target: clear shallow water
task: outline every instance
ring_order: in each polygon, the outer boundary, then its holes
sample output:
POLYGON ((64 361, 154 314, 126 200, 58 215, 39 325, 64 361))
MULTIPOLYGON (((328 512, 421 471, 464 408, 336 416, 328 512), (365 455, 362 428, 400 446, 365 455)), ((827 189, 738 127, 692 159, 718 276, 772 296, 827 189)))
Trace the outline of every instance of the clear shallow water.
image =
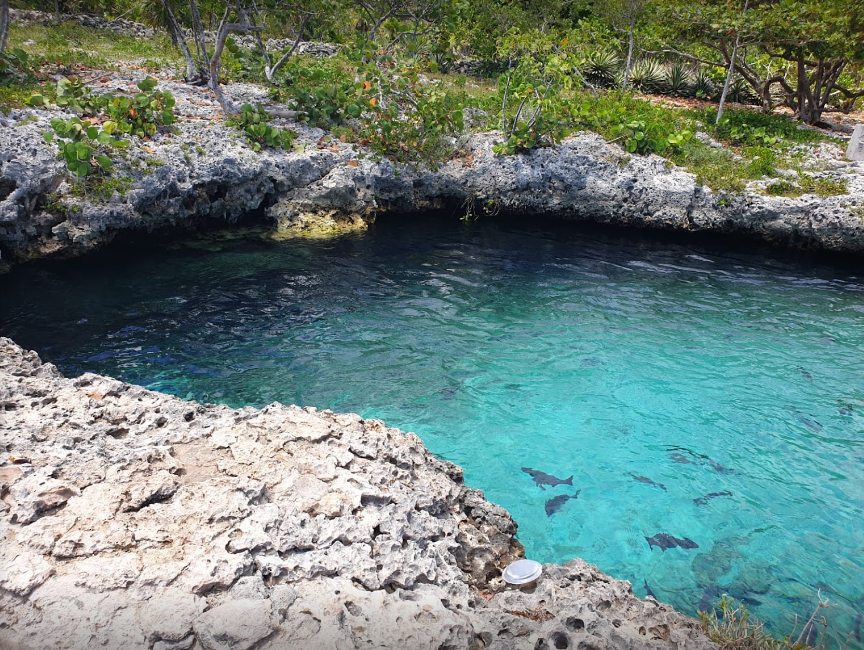
POLYGON ((779 633, 790 633, 794 619, 812 612, 818 589, 833 602, 826 615, 843 638, 856 628, 864 603, 864 280, 845 270, 756 253, 732 253, 565 227, 422 220, 411 224, 381 223, 368 235, 327 242, 269 242, 245 239, 21 268, 0 280, 0 332, 58 364, 66 374, 96 371, 189 399, 257 405, 278 401, 360 413, 418 433, 435 453, 465 467, 466 481, 513 513, 529 558, 562 562, 578 555, 632 584, 644 596, 646 582, 658 598, 690 613, 722 590, 751 601, 753 611, 779 633), (695 541, 699 548, 651 548, 645 539, 660 532, 695 541), (521 467, 543 470, 574 484, 539 489, 521 467), (546 500, 578 489, 579 497, 547 516, 546 500), (727 491, 700 506, 693 499, 727 491))

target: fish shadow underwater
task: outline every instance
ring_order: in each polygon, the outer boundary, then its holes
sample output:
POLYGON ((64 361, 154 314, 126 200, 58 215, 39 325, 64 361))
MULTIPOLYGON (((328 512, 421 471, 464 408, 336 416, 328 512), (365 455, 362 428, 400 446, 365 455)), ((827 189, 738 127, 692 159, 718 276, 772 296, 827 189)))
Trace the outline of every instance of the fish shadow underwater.
MULTIPOLYGON (((545 486, 556 487, 562 485, 573 486, 573 475, 565 479, 562 479, 542 471, 526 467, 522 467, 522 471, 530 476, 540 489, 545 491, 545 486)), ((559 495, 546 500, 545 505, 545 511, 548 518, 561 510, 568 501, 577 499, 582 490, 577 490, 573 495, 563 494, 559 495)))

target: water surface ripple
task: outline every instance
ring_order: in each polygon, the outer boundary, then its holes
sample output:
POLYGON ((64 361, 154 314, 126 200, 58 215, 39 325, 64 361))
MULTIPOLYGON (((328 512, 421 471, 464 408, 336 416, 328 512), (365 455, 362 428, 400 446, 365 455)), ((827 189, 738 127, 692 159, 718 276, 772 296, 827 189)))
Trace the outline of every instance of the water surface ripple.
POLYGON ((278 401, 360 413, 418 433, 435 453, 464 467, 467 481, 513 513, 529 558, 560 562, 580 556, 615 576, 631 580, 641 596, 647 585, 660 598, 691 614, 723 592, 745 600, 777 633, 790 633, 795 618, 812 612, 819 590, 833 605, 827 612, 834 631, 858 649, 864 597, 864 282, 846 270, 754 252, 734 253, 617 235, 482 221, 406 221, 381 223, 367 235, 326 242, 273 242, 244 238, 19 269, 0 281, 0 333, 36 350, 70 376, 92 370, 190 399, 242 406, 278 401), (539 488, 522 467, 572 479, 573 485, 539 488), (660 533, 694 541, 699 548, 659 548, 645 539, 660 533), (550 509, 547 500, 578 491, 580 496, 550 509))

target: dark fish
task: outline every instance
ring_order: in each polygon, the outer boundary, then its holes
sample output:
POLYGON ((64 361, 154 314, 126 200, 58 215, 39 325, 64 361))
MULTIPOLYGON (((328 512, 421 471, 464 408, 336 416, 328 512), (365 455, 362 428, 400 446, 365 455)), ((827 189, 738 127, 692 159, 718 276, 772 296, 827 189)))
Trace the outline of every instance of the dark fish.
POLYGON ((644 587, 646 591, 646 595, 649 597, 655 598, 656 601, 656 596, 648 584, 647 579, 645 580, 644 581, 644 587))
POLYGON ((762 602, 752 597, 742 594, 732 597, 737 600, 751 607, 758 606, 762 605, 762 602))
POLYGON ((838 411, 840 415, 848 416, 853 415, 853 411, 851 406, 847 405, 842 405, 838 407, 838 411))
POLYGON ((862 619, 862 614, 858 614, 854 621, 853 630, 853 635, 856 640, 860 642, 862 639, 861 633, 862 619))
POLYGON ((649 478, 643 476, 639 476, 629 472, 629 475, 639 482, 647 484, 660 488, 666 492, 666 487, 662 484, 656 482, 649 478))
POLYGON ((706 505, 709 500, 717 497, 726 496, 731 496, 734 494, 730 491, 723 491, 719 492, 715 492, 709 493, 701 497, 693 499, 694 503, 698 506, 706 505))
POLYGON ((696 543, 688 538, 679 539, 667 533, 659 533, 653 536, 645 538, 651 548, 654 546, 660 547, 662 551, 672 548, 679 547, 683 549, 688 549, 699 548, 696 543))
POLYGON ((704 612, 710 612, 712 607, 712 601, 716 598, 722 595, 723 591, 721 587, 714 585, 716 586, 710 586, 704 589, 702 597, 697 607, 697 611, 704 612))
POLYGON ((812 432, 817 433, 822 431, 823 427, 820 423, 797 413, 796 418, 799 422, 803 424, 812 432))
POLYGON ((700 465, 708 464, 717 472, 723 474, 737 474, 737 471, 726 467, 716 461, 705 455, 696 453, 686 448, 673 446, 667 447, 667 451, 674 452, 669 454, 670 459, 677 463, 683 464, 700 465))
POLYGON ((572 487, 573 476, 566 479, 560 479, 550 474, 537 470, 525 467, 523 466, 522 471, 530 475, 538 487, 545 490, 544 485, 548 485, 552 487, 560 485, 568 485, 572 487))
POLYGON ((797 368, 805 379, 809 382, 810 382, 814 381, 812 376, 807 370, 802 367, 798 366, 797 368))
POLYGON ((709 458, 708 461, 709 465, 717 472, 721 474, 739 474, 736 470, 731 469, 724 466, 714 460, 709 458))
POLYGON ((439 395, 440 394, 446 397, 450 397, 454 396, 457 392, 459 388, 452 387, 448 387, 450 388, 445 388, 439 391, 439 395))
POLYGON ((794 406, 787 406, 788 410, 795 416, 796 420, 815 433, 822 431, 823 427, 819 422, 807 417, 803 414, 794 406))
POLYGON ((547 516, 551 516, 557 512, 570 499, 577 499, 581 490, 577 490, 575 494, 571 495, 559 495, 546 501, 545 506, 545 511, 547 516))

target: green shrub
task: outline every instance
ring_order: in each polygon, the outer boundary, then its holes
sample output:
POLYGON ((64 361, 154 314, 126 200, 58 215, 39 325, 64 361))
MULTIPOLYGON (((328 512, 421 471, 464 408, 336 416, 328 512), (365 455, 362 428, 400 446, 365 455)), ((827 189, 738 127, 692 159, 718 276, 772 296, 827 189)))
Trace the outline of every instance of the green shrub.
POLYGON ((19 78, 32 76, 32 72, 30 58, 25 50, 18 48, 9 48, 0 54, 0 81, 4 81, 10 78, 17 77, 19 78))
POLYGON ((746 150, 746 153, 750 160, 746 167, 746 174, 748 178, 754 179, 758 179, 764 176, 772 176, 776 175, 776 169, 777 153, 772 149, 765 147, 753 147, 746 150))
POLYGON ((591 52, 587 55, 583 69, 583 73, 588 81, 594 85, 606 88, 612 87, 616 85, 616 81, 621 62, 620 58, 612 51, 604 49, 600 49, 591 52))
POLYGON ((499 95, 502 102, 502 125, 504 141, 492 147, 495 155, 511 155, 518 151, 529 150, 542 143, 555 144, 566 134, 567 109, 560 97, 561 78, 560 69, 536 70, 521 67, 501 75, 498 82, 499 95))
POLYGON ((656 93, 662 91, 663 81, 663 71, 661 65, 656 59, 650 58, 644 58, 635 62, 631 68, 629 82, 633 88, 646 93, 656 93))
POLYGON ((801 195, 802 191, 799 186, 787 180, 778 180, 766 186, 765 190, 767 194, 774 196, 783 196, 792 197, 801 195))
POLYGON ((704 630, 711 640, 718 644, 721 650, 806 650, 812 647, 804 640, 819 627, 823 627, 822 638, 816 647, 827 650, 826 632, 829 623, 823 617, 817 620, 819 610, 830 605, 822 599, 809 620, 804 623, 802 632, 796 635, 796 629, 788 637, 776 638, 767 633, 763 622, 751 616, 747 606, 737 604, 734 600, 724 594, 711 612, 698 612, 704 630))
POLYGON ((345 109, 353 117, 360 118, 362 125, 358 134, 361 141, 379 154, 390 156, 398 160, 441 160, 449 153, 450 147, 444 141, 444 136, 461 132, 464 128, 463 104, 459 101, 463 94, 449 92, 421 78, 419 67, 407 65, 402 66, 390 57, 381 57, 377 61, 357 69, 362 80, 357 86, 356 100, 345 109))
POLYGON ((66 161, 67 167, 79 179, 98 171, 109 171, 113 163, 104 148, 110 146, 116 148, 128 146, 128 141, 121 139, 120 135, 132 135, 142 138, 152 136, 159 126, 168 126, 174 123, 174 98, 171 93, 158 90, 156 79, 148 77, 137 84, 140 92, 132 97, 109 94, 95 94, 78 79, 62 79, 53 86, 49 86, 44 94, 33 94, 27 102, 32 106, 49 106, 53 103, 66 110, 94 118, 103 117, 110 118, 100 122, 76 117, 66 120, 55 118, 51 120, 52 131, 44 133, 45 142, 56 142, 60 156, 66 161))
POLYGON ((260 151, 263 147, 280 148, 287 150, 292 148, 296 133, 292 130, 275 127, 268 124, 271 118, 265 109, 260 106, 254 107, 245 103, 241 108, 239 113, 226 120, 226 124, 241 130, 255 152, 260 151))
POLYGON ((117 130, 121 133, 131 134, 142 138, 152 136, 156 131, 158 126, 171 126, 174 122, 174 108, 176 101, 170 92, 157 90, 157 80, 148 77, 137 84, 141 92, 131 97, 119 95, 106 96, 107 100, 103 110, 116 125, 117 130))
POLYGON ((663 83, 662 85, 664 93, 676 97, 690 97, 694 96, 690 72, 683 63, 677 62, 667 68, 663 77, 663 83))
POLYGON ((726 99, 730 102, 745 104, 758 104, 758 98, 753 91, 752 88, 746 80, 737 76, 730 84, 726 99))
POLYGON ((692 86, 693 94, 696 98, 704 100, 710 100, 715 97, 715 94, 719 94, 716 88, 710 74, 706 71, 700 68, 695 75, 692 86))
POLYGON ((53 104, 62 109, 84 116, 96 116, 104 106, 107 100, 106 96, 93 95, 91 88, 84 85, 80 78, 64 78, 59 79, 56 84, 46 86, 45 94, 35 94, 30 97, 28 104, 35 107, 49 107, 53 104))
POLYGON ((120 141, 113 139, 110 132, 98 126, 82 120, 76 116, 68 120, 57 118, 51 120, 52 131, 44 133, 45 142, 56 142, 59 150, 59 154, 66 162, 68 170, 75 174, 76 178, 82 178, 88 176, 95 170, 109 171, 113 165, 111 159, 103 153, 98 152, 100 147, 111 144, 115 146, 123 146, 120 141))
POLYGON ((130 134, 142 138, 152 136, 159 126, 171 126, 174 122, 174 108, 176 101, 170 92, 158 90, 156 79, 148 77, 137 84, 140 92, 131 97, 123 95, 105 94, 96 94, 79 79, 71 78, 60 79, 55 85, 47 87, 45 94, 33 94, 28 101, 30 106, 48 107, 52 104, 81 116, 92 117, 103 115, 109 118, 102 128, 110 133, 130 134))

